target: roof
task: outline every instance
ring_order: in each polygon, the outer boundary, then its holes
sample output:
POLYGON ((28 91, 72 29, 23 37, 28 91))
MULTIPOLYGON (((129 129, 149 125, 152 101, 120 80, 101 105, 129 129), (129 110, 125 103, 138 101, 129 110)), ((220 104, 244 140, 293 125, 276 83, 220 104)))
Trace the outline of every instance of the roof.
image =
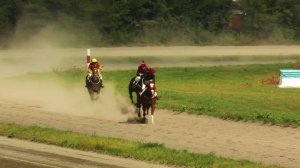
POLYGON ((300 69, 281 69, 280 71, 280 75, 281 77, 300 78, 300 69))

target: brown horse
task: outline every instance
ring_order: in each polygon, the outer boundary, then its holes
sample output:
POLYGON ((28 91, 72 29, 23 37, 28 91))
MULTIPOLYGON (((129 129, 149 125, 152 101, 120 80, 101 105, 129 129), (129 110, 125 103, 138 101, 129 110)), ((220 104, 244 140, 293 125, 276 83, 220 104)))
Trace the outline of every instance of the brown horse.
POLYGON ((101 79, 97 70, 98 69, 93 69, 92 75, 89 80, 87 76, 86 79, 86 86, 90 96, 91 100, 94 101, 98 100, 101 89, 102 80, 101 79))
POLYGON ((154 85, 154 77, 150 78, 147 78, 147 74, 146 73, 146 77, 142 76, 141 77, 139 81, 135 81, 136 77, 131 78, 130 83, 129 81, 128 89, 130 97, 132 104, 134 104, 133 97, 132 93, 135 92, 136 94, 136 102, 135 104, 137 113, 139 118, 141 117, 141 108, 142 106, 143 114, 143 121, 146 121, 146 114, 147 116, 151 107, 151 113, 152 123, 154 123, 154 118, 153 113, 154 115, 156 101, 157 99, 153 97, 153 92, 148 87, 143 93, 143 86, 146 87, 146 85, 145 83, 152 81, 153 87, 154 85), (146 82, 145 78, 149 79, 146 82))
POLYGON ((143 117, 146 121, 146 115, 150 114, 149 113, 150 107, 151 109, 151 121, 153 125, 154 123, 154 113, 156 105, 156 99, 153 95, 153 94, 150 89, 146 89, 148 90, 144 91, 140 97, 141 104, 142 106, 143 113, 143 117))

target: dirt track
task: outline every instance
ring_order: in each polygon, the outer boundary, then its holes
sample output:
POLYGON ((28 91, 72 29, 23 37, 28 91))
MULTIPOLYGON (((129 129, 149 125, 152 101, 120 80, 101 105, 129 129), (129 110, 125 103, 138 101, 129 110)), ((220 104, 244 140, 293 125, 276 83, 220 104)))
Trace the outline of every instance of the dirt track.
MULTIPOLYGON (((22 88, 29 92, 15 90, 12 95, 8 95, 7 88, 0 90, 0 122, 14 122, 19 124, 34 125, 39 125, 45 127, 51 127, 68 130, 72 130, 87 133, 95 133, 102 136, 120 137, 129 139, 162 143, 169 147, 183 149, 201 153, 215 152, 218 155, 231 157, 239 159, 247 159, 270 164, 276 164, 288 167, 299 167, 300 163, 300 128, 285 128, 274 126, 261 125, 256 123, 249 123, 226 121, 208 117, 183 114, 178 114, 171 112, 158 110, 155 115, 156 125, 140 125, 142 124, 129 123, 123 119, 129 116, 114 111, 110 108, 105 109, 98 113, 97 111, 87 112, 85 108, 66 108, 69 106, 80 105, 88 107, 94 106, 99 107, 96 105, 91 105, 86 102, 87 96, 79 96, 83 99, 75 99, 79 95, 83 94, 85 90, 68 96, 60 95, 62 89, 56 95, 52 92, 60 88, 47 87, 49 90, 48 96, 40 97, 39 93, 32 92, 32 88, 22 88), (38 101, 45 101, 47 108, 34 104, 38 101), (67 98, 74 99, 74 102, 63 101, 67 98), (54 110, 46 109, 50 106, 55 107, 54 110), (14 95, 16 100, 19 100, 14 102, 14 95)), ((257 51, 252 47, 231 47, 227 48, 209 47, 202 48, 203 53, 208 52, 215 53, 229 54, 236 53, 244 55, 300 54, 300 49, 296 46, 285 46, 281 47, 275 46, 266 46, 264 47, 257 47, 257 51)), ((117 48, 116 51, 112 51, 111 56, 115 56, 121 53, 124 55, 144 55, 156 48, 117 48)), ((176 48, 160 48, 161 53, 173 53, 181 54, 179 51, 182 47, 176 48)), ((106 106, 115 106, 115 104, 109 104, 105 101, 99 108, 106 106)), ((194 52, 188 53, 189 49, 187 46, 185 55, 192 55, 194 52)), ((201 48, 198 48, 196 52, 201 53, 201 48)), ((33 88, 40 86, 34 84, 33 88)), ((103 49, 104 54, 108 50, 103 49)), ((155 54, 154 50, 151 55, 155 54)))
POLYGON ((127 122, 119 122, 101 119, 101 116, 94 116, 86 117, 53 113, 41 110, 38 108, 26 105, 6 103, 2 102, 0 104, 1 113, 0 122, 14 122, 19 124, 34 125, 39 125, 45 127, 52 127, 67 130, 71 130, 104 136, 118 137, 147 142, 155 142, 162 143, 169 147, 181 149, 187 149, 191 151, 202 153, 214 152, 218 155, 242 159, 248 159, 270 164, 277 164, 288 167, 296 167, 300 165, 300 128, 286 128, 249 123, 227 121, 201 116, 196 116, 184 114, 177 114, 172 112, 157 110, 155 117, 156 125, 145 125, 127 122))

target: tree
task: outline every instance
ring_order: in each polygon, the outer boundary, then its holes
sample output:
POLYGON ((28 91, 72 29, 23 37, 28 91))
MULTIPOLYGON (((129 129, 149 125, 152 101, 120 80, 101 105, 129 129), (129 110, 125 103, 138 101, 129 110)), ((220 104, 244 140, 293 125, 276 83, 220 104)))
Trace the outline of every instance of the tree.
POLYGON ((7 45, 7 40, 8 42, 10 38, 12 38, 16 24, 20 15, 20 10, 16 3, 13 1, 0 1, 0 39, 2 39, 2 41, 0 41, 1 44, 2 42, 2 45, 7 45))

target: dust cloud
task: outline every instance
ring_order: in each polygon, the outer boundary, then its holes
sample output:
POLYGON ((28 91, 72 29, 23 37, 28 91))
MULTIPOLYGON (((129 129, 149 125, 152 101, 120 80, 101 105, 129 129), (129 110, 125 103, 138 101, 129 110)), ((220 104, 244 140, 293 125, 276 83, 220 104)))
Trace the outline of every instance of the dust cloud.
POLYGON ((0 76, 7 76, 24 74, 28 72, 46 72, 51 71, 54 69, 67 69, 75 64, 78 66, 85 67, 86 48, 91 48, 88 44, 89 42, 97 33, 96 29, 89 23, 82 23, 82 26, 80 27, 65 23, 66 16, 58 16, 56 20, 46 20, 44 17, 30 14, 24 12, 18 21, 16 28, 14 32, 14 36, 10 40, 9 48, 0 49, 0 76), (73 58, 83 57, 79 62, 74 62, 73 58), (69 48, 71 47, 82 47, 80 48, 69 48), (88 26, 88 31, 86 30, 88 26))
POLYGON ((48 74, 45 72, 52 72, 56 69, 61 70, 68 69, 74 65, 82 69, 86 68, 85 57, 85 50, 81 49, 54 49, 46 48, 42 49, 20 49, 0 50, 0 101, 7 101, 12 104, 17 103, 36 107, 49 112, 71 115, 85 116, 110 120, 119 121, 126 121, 133 111, 132 106, 127 103, 125 99, 117 94, 114 89, 113 84, 106 84, 106 88, 102 90, 99 101, 92 103, 89 97, 87 90, 84 86, 84 78, 81 86, 72 86, 72 88, 66 88, 62 81, 57 81, 51 78, 35 79, 29 77, 25 74, 34 72, 46 75, 48 74))
POLYGON ((86 47, 91 43, 95 44, 95 41, 100 42, 101 40, 101 36, 98 31, 94 23, 87 20, 74 20, 70 21, 70 19, 67 15, 59 14, 56 15, 55 18, 48 18, 42 15, 34 15, 25 11, 24 11, 22 15, 18 20, 14 34, 13 38, 10 41, 10 48, 25 48, 29 49, 54 48, 80 47, 86 47), (94 37, 99 37, 97 39, 94 37))
POLYGON ((59 114, 91 117, 96 118, 115 121, 121 122, 126 121, 133 115, 134 110, 132 106, 122 97, 118 95, 114 90, 113 84, 107 84, 105 88, 101 90, 100 97, 98 101, 92 102, 86 89, 84 86, 80 87, 66 88, 60 82, 47 80, 39 81, 35 81, 25 80, 21 82, 15 83, 8 81, 0 83, 0 99, 8 103, 18 104, 25 105, 29 107, 33 107, 41 109, 43 111, 59 114))
POLYGON ((1 72, 0 77, 6 76, 19 75, 25 74, 29 72, 50 72, 54 69, 68 69, 75 65, 81 67, 79 68, 83 68, 87 65, 85 63, 86 49, 82 48, 71 48, 49 47, 52 41, 47 42, 44 35, 38 34, 31 40, 29 39, 26 43, 26 48, 20 47, 0 50, 0 70, 1 72), (41 39, 41 41, 38 40, 41 39))
POLYGON ((62 26, 63 19, 57 21, 57 23, 49 23, 41 25, 34 25, 42 22, 36 18, 31 18, 25 15, 19 21, 16 29, 14 38, 9 48, 0 50, 0 101, 12 104, 19 104, 40 109, 43 111, 50 112, 54 114, 75 115, 118 121, 126 121, 133 111, 132 106, 122 97, 117 94, 114 89, 113 84, 106 83, 106 87, 101 91, 99 100, 95 102, 91 101, 87 90, 84 86, 84 81, 81 86, 73 86, 69 89, 60 81, 47 78, 37 79, 26 77, 26 73, 41 73, 47 75, 46 72, 53 72, 53 70, 64 70, 74 66, 78 67, 82 69, 86 67, 85 59, 86 53, 86 49, 78 48, 67 48, 65 47, 79 45, 85 47, 79 43, 85 43, 89 35, 86 33, 96 33, 94 32, 84 32, 84 29, 74 28, 71 26, 62 26), (32 32, 29 28, 32 26, 42 26, 38 31, 32 32))

